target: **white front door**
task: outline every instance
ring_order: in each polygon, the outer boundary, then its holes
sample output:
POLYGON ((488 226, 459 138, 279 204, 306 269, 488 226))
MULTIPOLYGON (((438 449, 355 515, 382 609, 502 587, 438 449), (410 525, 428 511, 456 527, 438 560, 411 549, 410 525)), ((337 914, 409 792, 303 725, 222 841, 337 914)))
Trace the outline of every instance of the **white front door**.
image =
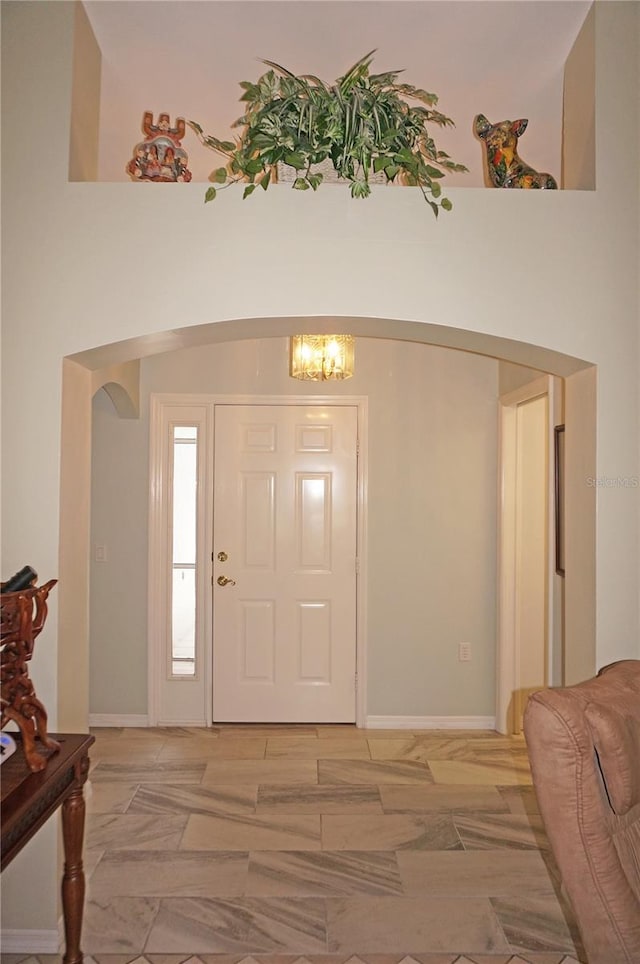
POLYGON ((213 717, 216 722, 349 722, 355 721, 357 512, 357 408, 353 406, 291 405, 215 405, 213 620, 213 717))

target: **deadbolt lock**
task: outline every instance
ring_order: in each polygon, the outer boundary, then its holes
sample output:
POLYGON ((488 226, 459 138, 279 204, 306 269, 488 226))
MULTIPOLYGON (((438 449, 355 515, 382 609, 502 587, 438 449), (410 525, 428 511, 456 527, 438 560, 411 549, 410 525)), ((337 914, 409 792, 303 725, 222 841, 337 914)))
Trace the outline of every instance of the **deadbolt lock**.
POLYGON ((222 562, 226 562, 228 560, 228 556, 226 552, 222 551, 220 551, 217 555, 217 557, 218 561, 222 562))

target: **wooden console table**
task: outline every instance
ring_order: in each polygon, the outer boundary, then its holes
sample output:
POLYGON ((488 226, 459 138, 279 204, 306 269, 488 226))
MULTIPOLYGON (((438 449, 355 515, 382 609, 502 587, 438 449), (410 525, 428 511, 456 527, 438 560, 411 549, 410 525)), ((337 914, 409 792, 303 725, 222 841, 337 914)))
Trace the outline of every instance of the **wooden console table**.
MULTIPOLYGON (((58 752, 42 751, 49 758, 46 769, 33 773, 28 767, 21 747, 3 764, 0 771, 1 787, 1 870, 5 868, 44 823, 61 807, 64 848, 64 872, 62 882, 62 899, 66 948, 62 964, 82 964, 83 958, 80 947, 85 885, 82 859, 85 809, 83 786, 87 778, 89 767, 88 749, 94 741, 94 736, 84 734, 62 735, 54 734, 54 738, 61 744, 58 752)), ((19 734, 11 733, 18 742, 19 734)))

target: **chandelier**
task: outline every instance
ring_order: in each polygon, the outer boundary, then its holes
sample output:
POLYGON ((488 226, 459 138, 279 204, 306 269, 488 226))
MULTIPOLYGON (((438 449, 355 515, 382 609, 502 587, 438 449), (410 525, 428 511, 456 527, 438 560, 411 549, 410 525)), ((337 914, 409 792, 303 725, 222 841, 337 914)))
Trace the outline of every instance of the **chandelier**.
POLYGON ((320 381, 332 379, 344 379, 352 376, 354 369, 354 338, 350 335, 332 335, 295 335, 290 338, 290 376, 295 378, 320 381))

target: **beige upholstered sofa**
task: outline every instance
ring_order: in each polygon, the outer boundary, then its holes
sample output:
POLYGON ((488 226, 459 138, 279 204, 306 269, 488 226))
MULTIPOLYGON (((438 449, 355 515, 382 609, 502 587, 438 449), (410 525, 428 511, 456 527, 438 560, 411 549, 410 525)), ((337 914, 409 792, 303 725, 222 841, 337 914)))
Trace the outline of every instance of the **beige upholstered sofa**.
POLYGON ((574 686, 541 691, 531 696, 525 712, 524 731, 529 751, 534 784, 547 834, 578 924, 589 964, 640 964, 640 660, 624 660, 605 667, 594 678, 574 686))

